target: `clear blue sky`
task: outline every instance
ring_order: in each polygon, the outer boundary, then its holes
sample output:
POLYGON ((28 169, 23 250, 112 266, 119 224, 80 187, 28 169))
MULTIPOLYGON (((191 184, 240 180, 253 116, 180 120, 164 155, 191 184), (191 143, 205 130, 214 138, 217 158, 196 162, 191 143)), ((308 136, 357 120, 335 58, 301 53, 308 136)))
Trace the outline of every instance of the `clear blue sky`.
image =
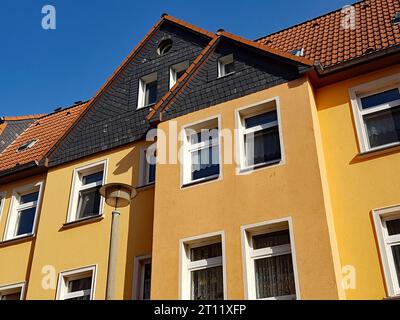
POLYGON ((164 12, 211 31, 223 28, 227 31, 252 39, 268 34, 355 2, 354 0, 249 0, 245 1, 231 0, 146 0, 142 1, 126 0, 105 1, 101 0, 49 0, 45 1, 33 0, 0 0, 0 116, 32 114, 49 112, 59 106, 67 106, 78 100, 85 100, 91 98, 128 54, 164 12), (44 30, 41 26, 42 15, 41 10, 46 3, 56 7, 56 30, 44 30))

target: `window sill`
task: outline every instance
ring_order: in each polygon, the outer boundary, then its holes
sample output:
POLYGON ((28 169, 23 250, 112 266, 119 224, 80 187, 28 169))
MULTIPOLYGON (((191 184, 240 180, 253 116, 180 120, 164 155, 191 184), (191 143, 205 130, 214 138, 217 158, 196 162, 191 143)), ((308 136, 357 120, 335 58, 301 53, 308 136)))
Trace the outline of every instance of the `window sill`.
POLYGON ((389 296, 382 299, 385 300, 390 300, 388 301, 393 300, 400 300, 400 295, 396 295, 398 296, 389 296))
POLYGON ((1 241, 0 243, 0 247, 6 246, 9 245, 18 244, 23 242, 32 241, 35 236, 35 234, 27 234, 29 235, 25 235, 21 236, 6 240, 1 241))
POLYGON ((104 215, 102 214, 100 215, 98 215, 81 219, 69 222, 64 223, 61 229, 61 230, 68 229, 76 227, 83 225, 94 223, 100 221, 104 219, 104 215))
POLYGON ((218 76, 217 79, 221 79, 227 77, 236 73, 235 71, 229 73, 227 74, 218 76))
POLYGON ((154 182, 152 183, 146 184, 137 186, 136 189, 139 191, 141 191, 153 188, 155 187, 155 183, 154 182))
POLYGON ((197 185, 204 183, 213 181, 217 180, 221 177, 219 173, 218 175, 216 175, 201 179, 202 180, 198 180, 186 183, 181 186, 182 189, 197 185))
POLYGON ((253 171, 257 171, 261 169, 265 169, 266 168, 271 167, 282 164, 282 159, 277 160, 260 164, 250 167, 240 168, 238 169, 238 173, 239 175, 244 174, 248 174, 253 171))
POLYGON ((362 158, 367 158, 382 155, 388 154, 393 152, 400 151, 400 143, 395 143, 397 144, 393 144, 380 147, 365 151, 360 152, 357 156, 357 157, 362 158))

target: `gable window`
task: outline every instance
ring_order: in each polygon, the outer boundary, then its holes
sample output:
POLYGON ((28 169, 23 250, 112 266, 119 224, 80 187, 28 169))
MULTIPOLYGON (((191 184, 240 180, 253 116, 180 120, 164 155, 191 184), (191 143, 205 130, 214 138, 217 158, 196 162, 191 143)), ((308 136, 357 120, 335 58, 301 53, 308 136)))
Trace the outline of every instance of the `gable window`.
POLYGON ((218 178, 220 174, 220 152, 219 129, 219 120, 217 117, 212 119, 183 128, 183 183, 185 185, 197 182, 218 178))
POLYGON ((188 68, 189 66, 189 61, 185 61, 174 65, 170 67, 170 77, 169 88, 171 89, 176 83, 181 76, 182 78, 182 76, 188 68))
POLYGON ((245 243, 245 256, 247 288, 247 295, 249 299, 262 299, 275 300, 296 299, 296 288, 294 266, 291 245, 291 238, 287 221, 281 222, 242 228, 243 232, 243 239, 245 243))
POLYGON ((139 300, 150 300, 151 288, 151 269, 152 265, 151 260, 151 256, 144 256, 135 258, 135 274, 136 272, 134 287, 135 292, 134 295, 134 299, 139 300))
POLYGON ((0 286, 0 300, 22 300, 23 298, 23 293, 25 286, 25 282, 20 282, 22 283, 18 283, 10 285, 0 286))
POLYGON ((166 39, 162 41, 161 41, 157 49, 157 52, 159 56, 162 56, 166 54, 171 50, 173 45, 173 41, 170 39, 166 39))
POLYGON ((188 241, 182 241, 183 259, 182 263, 181 296, 182 299, 191 300, 224 300, 224 294, 223 245, 221 235, 207 237, 188 241))
POLYGON ((400 75, 396 75, 365 84, 355 88, 350 89, 350 92, 357 130, 360 143, 361 151, 365 152, 385 147, 400 145, 400 75))
POLYGON ((99 191, 101 187, 105 183, 106 173, 105 175, 106 163, 107 162, 103 161, 102 162, 93 164, 79 169, 75 169, 74 172, 68 218, 68 222, 71 222, 89 218, 99 216, 102 214, 104 200, 101 196, 99 191))
POLYGON ((150 106, 156 103, 157 99, 157 73, 153 73, 151 74, 141 78, 139 81, 139 87, 138 104, 138 108, 142 108, 145 107, 150 106))
POLYGON ((96 273, 96 266, 88 267, 70 271, 62 272, 59 277, 59 280, 57 292, 57 300, 93 300, 94 298, 95 279, 96 273))
POLYGON ((400 296, 400 206, 399 206, 375 210, 374 213, 374 221, 378 237, 380 253, 386 281, 389 296, 400 296))
POLYGON ((282 161, 282 141, 280 132, 279 117, 276 99, 268 102, 258 105, 241 109, 237 112, 239 140, 238 146, 239 154, 240 170, 246 170, 278 163, 282 161))
POLYGON ((22 237, 33 235, 37 219, 41 195, 42 181, 34 185, 24 187, 13 192, 5 234, 5 240, 10 240, 22 237))
POLYGON ((145 148, 147 149, 142 149, 141 154, 141 164, 139 178, 140 183, 139 181, 140 186, 144 186, 149 185, 155 183, 156 173, 156 163, 152 163, 156 160, 154 159, 151 153, 152 150, 149 148, 145 148))
POLYGON ((220 58, 218 61, 218 77, 222 77, 233 73, 235 72, 234 65, 234 59, 233 54, 230 54, 220 58))

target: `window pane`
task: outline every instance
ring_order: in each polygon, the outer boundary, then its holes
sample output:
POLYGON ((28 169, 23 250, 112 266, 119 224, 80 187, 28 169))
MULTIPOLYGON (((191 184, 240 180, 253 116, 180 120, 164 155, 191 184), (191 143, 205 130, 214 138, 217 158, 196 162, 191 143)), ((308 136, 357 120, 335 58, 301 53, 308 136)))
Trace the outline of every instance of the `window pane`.
POLYGON ((152 81, 154 82, 146 83, 145 101, 145 105, 150 105, 156 103, 157 97, 157 81, 152 81))
POLYGON ((279 132, 278 126, 258 131, 245 135, 245 139, 246 161, 248 166, 260 164, 272 161, 279 161, 281 158, 281 152, 279 132))
POLYGON ((364 116, 364 119, 367 131, 370 144, 371 147, 375 147, 384 145, 400 141, 400 106, 392 108, 364 116))
POLYGON ((88 277, 84 278, 75 280, 70 280, 68 283, 68 292, 70 293, 78 291, 86 290, 90 290, 91 288, 92 281, 92 277, 88 277))
POLYGON ((245 127, 246 129, 265 124, 277 121, 277 114, 276 110, 269 112, 250 117, 245 119, 245 127))
POLYGON ((0 300, 20 300, 21 298, 21 293, 19 292, 10 294, 2 295, 0 300))
POLYGON ((142 299, 144 300, 148 300, 150 299, 151 287, 151 263, 146 263, 144 266, 144 276, 143 291, 143 295, 142 299))
POLYGON ((32 193, 26 194, 21 196, 20 199, 20 204, 23 204, 36 201, 38 200, 39 192, 34 192, 32 193))
POLYGON ((176 80, 177 80, 182 77, 186 70, 185 68, 184 70, 183 70, 176 72, 176 80))
POLYGON ((255 260, 256 295, 257 299, 290 295, 295 295, 295 285, 291 254, 286 254, 288 255, 275 256, 263 259, 255 260))
POLYGON ((155 164, 149 164, 148 169, 149 170, 148 173, 148 183, 152 183, 155 182, 156 166, 155 164))
POLYGON ((101 196, 99 192, 99 191, 101 187, 99 185, 98 187, 92 188, 85 190, 80 191, 79 193, 77 218, 80 219, 87 217, 98 215, 100 214, 100 208, 101 196))
POLYGON ((282 231, 274 232, 262 234, 260 235, 256 235, 252 237, 253 243, 253 249, 258 249, 277 246, 281 245, 290 244, 290 239, 289 232, 288 230, 284 230, 282 231))
POLYGON ((395 219, 397 220, 392 220, 386 221, 386 224, 389 236, 400 234, 400 219, 395 219))
POLYGON ((232 62, 230 63, 228 63, 224 65, 224 70, 225 68, 224 72, 225 71, 223 75, 226 75, 234 72, 234 63, 232 62))
POLYGON ((211 142, 213 140, 217 139, 219 134, 218 129, 219 128, 213 128, 211 129, 203 129, 198 132, 191 135, 190 137, 190 141, 192 145, 195 144, 202 142, 207 142, 207 141, 211 142))
POLYGON ((222 265, 217 267, 209 268, 192 272, 192 300, 223 300, 223 276, 222 265))
POLYGON ((82 181, 83 185, 86 185, 92 183, 98 182, 102 182, 103 178, 103 171, 102 171, 88 175, 83 176, 82 181))
POLYGON ((221 243, 216 243, 210 245, 199 247, 193 248, 189 251, 191 251, 191 261, 195 261, 212 258, 222 256, 222 247, 221 243))
POLYGON ((395 266, 396 270, 397 278, 400 286, 400 245, 397 245, 392 247, 392 252, 395 266))
POLYGON ((361 99, 362 109, 366 109, 396 100, 400 99, 400 93, 398 89, 396 89, 398 88, 386 91, 376 94, 372 95, 362 98, 361 99))
POLYGON ((212 147, 199 150, 192 152, 192 180, 196 180, 202 178, 213 176, 219 174, 219 146, 217 145, 212 147))
POLYGON ((33 207, 19 212, 19 220, 17 228, 16 236, 22 235, 24 234, 28 234, 32 233, 34 220, 35 219, 36 207, 33 207))

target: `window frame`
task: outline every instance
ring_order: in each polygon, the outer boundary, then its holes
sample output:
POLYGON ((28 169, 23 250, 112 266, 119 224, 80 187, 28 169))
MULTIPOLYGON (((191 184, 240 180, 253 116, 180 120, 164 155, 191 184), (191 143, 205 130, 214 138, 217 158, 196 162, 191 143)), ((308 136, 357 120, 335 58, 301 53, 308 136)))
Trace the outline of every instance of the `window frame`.
POLYGON ((96 265, 92 265, 64 271, 59 273, 58 280, 56 296, 56 300, 66 300, 66 298, 72 298, 82 296, 78 294, 72 294, 67 292, 68 286, 69 281, 71 281, 85 278, 91 274, 92 280, 90 292, 90 300, 95 300, 96 285, 97 271, 98 268, 96 263, 96 265))
POLYGON ((376 113, 380 111, 391 109, 390 103, 386 103, 363 110, 361 100, 362 98, 392 89, 397 88, 400 92, 400 73, 393 75, 359 85, 349 89, 349 94, 351 102, 354 120, 356 129, 359 148, 360 153, 364 153, 376 151, 400 145, 400 142, 396 142, 374 147, 370 147, 368 135, 363 117, 366 115, 376 113))
POLYGON ((6 192, 0 192, 0 221, 1 223, 3 209, 5 206, 6 196, 6 192))
POLYGON ((248 225, 241 226, 242 258, 243 262, 244 284, 244 292, 246 300, 291 300, 293 299, 300 300, 300 289, 295 246, 292 218, 291 217, 287 217, 248 225), (256 299, 256 286, 254 266, 254 261, 259 258, 282 255, 291 252, 296 294, 292 296, 286 296, 272 297, 260 299, 256 299), (290 239, 290 244, 272 247, 274 250, 270 248, 263 248, 254 250, 252 247, 252 238, 253 236, 282 230, 288 230, 290 239), (277 250, 279 252, 272 252, 277 250))
MULTIPOLYGON (((144 107, 149 107, 155 104, 155 103, 146 104, 146 85, 155 81, 157 82, 157 87, 158 85, 158 76, 157 72, 153 72, 140 78, 139 80, 138 93, 138 98, 137 109, 146 108, 144 107)), ((157 89, 157 93, 158 95, 158 91, 157 89)))
POLYGON ((257 169, 268 167, 268 168, 285 164, 285 154, 283 133, 281 116, 280 99, 278 96, 270 99, 265 100, 241 107, 235 110, 236 132, 235 138, 236 152, 236 156, 238 160, 237 170, 237 174, 244 174, 257 169), (257 130, 245 128, 245 119, 268 112, 276 110, 277 116, 277 122, 279 135, 281 156, 281 160, 275 160, 257 164, 247 165, 247 164, 244 136, 251 131, 255 132, 267 128, 267 126, 257 126, 257 130))
POLYGON ((38 182, 23 186, 17 188, 13 190, 12 195, 10 206, 8 212, 5 230, 3 238, 3 241, 9 241, 16 240, 22 238, 35 236, 37 227, 38 217, 40 213, 43 194, 44 185, 44 181, 38 181, 38 182), (33 203, 35 203, 36 210, 32 228, 32 232, 15 236, 16 229, 19 222, 19 216, 18 212, 24 209, 28 209, 33 207, 33 203), (19 204, 21 196, 32 193, 34 192, 38 192, 38 198, 36 201, 25 204, 19 204))
POLYGON ((169 81, 169 89, 170 89, 178 82, 177 73, 188 69, 190 64, 189 60, 186 60, 179 63, 175 64, 170 67, 170 69, 169 76, 170 74, 169 81))
MULTIPOLYGON (((99 161, 80 167, 73 169, 73 174, 70 194, 69 201, 66 223, 70 223, 77 222, 100 217, 104 215, 104 204, 105 202, 104 197, 101 197, 100 203, 99 210, 100 211, 98 215, 77 219, 78 209, 79 191, 84 189, 79 186, 82 182, 80 176, 86 175, 97 172, 100 167, 103 166, 103 176, 102 185, 105 185, 107 182, 108 159, 103 160, 99 161)), ((90 185, 90 187, 84 187, 86 188, 90 188, 94 186, 90 185)))
POLYGON ((134 269, 133 286, 132 299, 135 300, 145 300, 141 297, 143 297, 144 289, 143 282, 144 284, 144 265, 148 264, 152 264, 152 257, 151 253, 146 255, 138 256, 134 258, 134 269))
POLYGON ((14 283, 0 286, 0 302, 2 297, 2 296, 17 293, 19 290, 20 294, 20 300, 24 300, 25 298, 25 293, 26 283, 25 281, 21 281, 21 282, 14 283))
POLYGON ((400 205, 383 208, 372 210, 375 229, 377 236, 379 250, 381 262, 383 267, 384 275, 388 297, 396 297, 400 296, 400 279, 398 279, 392 252, 390 250, 391 246, 399 244, 400 246, 400 235, 389 236, 387 231, 386 222, 391 220, 400 219, 400 205))
POLYGON ((222 78, 230 75, 235 73, 235 70, 231 72, 227 73, 226 74, 225 66, 228 64, 233 63, 235 66, 234 54, 232 53, 230 53, 219 58, 218 61, 218 78, 222 78))
POLYGON ((153 185, 155 184, 155 180, 151 182, 149 180, 149 172, 150 166, 151 164, 147 161, 146 154, 151 145, 150 146, 142 147, 140 150, 140 158, 139 179, 139 187, 143 187, 153 185))
POLYGON ((183 239, 179 241, 179 300, 191 300, 191 291, 192 287, 191 278, 191 272, 194 271, 218 266, 222 265, 223 285, 223 299, 227 301, 227 288, 226 265, 225 239, 225 235, 224 231, 210 233, 183 239), (217 257, 192 262, 190 256, 190 249, 208 245, 221 242, 222 254, 221 258, 217 257))
POLYGON ((181 160, 182 158, 181 167, 181 188, 199 184, 209 181, 222 179, 223 166, 222 151, 221 119, 221 115, 219 114, 182 126, 181 131, 181 139, 182 143, 181 148, 181 160), (197 150, 203 149, 209 146, 213 147, 217 143, 209 145, 209 142, 200 142, 196 143, 196 146, 192 146, 189 140, 189 133, 193 133, 193 131, 200 131, 208 127, 213 121, 217 122, 218 133, 218 137, 217 141, 218 145, 219 169, 219 174, 214 175, 193 180, 191 168, 192 168, 192 162, 191 153, 197 150))

